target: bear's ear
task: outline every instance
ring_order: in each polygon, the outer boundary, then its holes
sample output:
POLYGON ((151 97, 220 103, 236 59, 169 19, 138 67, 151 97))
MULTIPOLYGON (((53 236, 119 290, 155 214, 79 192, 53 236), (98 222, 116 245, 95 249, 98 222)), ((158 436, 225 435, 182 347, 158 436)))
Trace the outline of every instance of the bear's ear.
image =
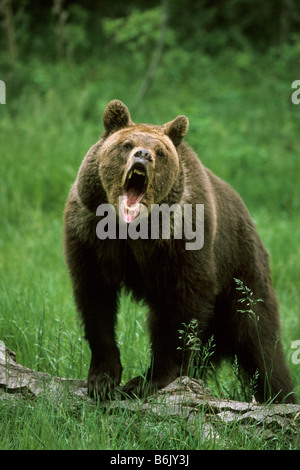
POLYGON ((179 145, 186 134, 188 130, 189 125, 189 121, 187 117, 183 115, 179 115, 173 120, 167 123, 162 126, 165 134, 171 139, 175 146, 179 145))
POLYGON ((106 132, 106 136, 123 128, 134 124, 131 120, 129 111, 125 104, 118 100, 112 100, 107 106, 104 111, 103 116, 103 124, 106 132))

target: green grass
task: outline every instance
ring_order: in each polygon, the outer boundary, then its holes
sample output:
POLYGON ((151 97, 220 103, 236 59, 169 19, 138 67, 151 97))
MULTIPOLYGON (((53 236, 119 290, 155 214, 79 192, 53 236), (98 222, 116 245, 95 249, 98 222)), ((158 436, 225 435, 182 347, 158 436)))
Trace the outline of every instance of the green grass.
MULTIPOLYGON (((7 104, 0 107, 0 178, 0 337, 17 355, 17 361, 30 368, 65 377, 87 378, 90 355, 75 309, 62 249, 62 215, 66 198, 83 156, 102 131, 101 112, 111 98, 121 98, 131 108, 142 78, 132 76, 129 61, 121 58, 117 66, 107 61, 101 69, 86 66, 85 74, 79 69, 58 64, 49 69, 38 63, 30 63, 22 72, 28 79, 17 97, 7 82, 7 104), (118 68, 121 62, 123 75, 119 78, 118 68)), ((300 107, 291 104, 291 82, 296 78, 282 58, 276 61, 270 55, 264 58, 247 53, 214 60, 204 56, 178 67, 177 72, 170 66, 175 57, 166 54, 155 83, 143 102, 131 110, 133 120, 160 123, 170 120, 178 114, 186 114, 190 120, 190 130, 186 139, 198 153, 204 164, 235 187, 243 197, 252 214, 262 238, 271 255, 273 281, 280 303, 284 349, 299 396, 300 366, 291 363, 291 342, 300 339, 300 257, 299 138, 300 107)), ((87 403, 78 408, 69 408, 66 404, 56 405, 46 400, 14 402, 0 401, 0 449, 219 449, 229 438, 231 448, 250 449, 289 448, 282 436, 268 443, 258 435, 249 436, 237 427, 225 430, 223 441, 201 440, 201 422, 197 434, 190 432, 182 419, 146 417, 118 410, 112 415, 87 403)), ((146 307, 133 303, 130 297, 121 296, 118 335, 124 369, 123 381, 144 371, 149 359, 149 344, 146 332, 146 307)), ((210 385, 214 393, 237 398, 231 366, 226 366, 218 378, 210 377, 210 385)))

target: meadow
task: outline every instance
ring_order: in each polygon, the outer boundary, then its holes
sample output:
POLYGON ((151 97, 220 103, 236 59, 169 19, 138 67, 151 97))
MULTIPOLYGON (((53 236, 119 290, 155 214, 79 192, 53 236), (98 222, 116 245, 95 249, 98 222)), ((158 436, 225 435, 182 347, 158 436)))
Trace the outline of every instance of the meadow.
MULTIPOLYGON (((252 215, 262 239, 271 255, 272 278, 280 304, 284 350, 300 398, 300 365, 292 361, 292 342, 300 339, 300 199, 299 195, 300 179, 300 107, 291 102, 292 82, 299 78, 294 60, 300 50, 260 53, 247 49, 243 51, 228 51, 220 56, 176 54, 170 50, 163 58, 151 88, 141 101, 137 101, 137 93, 143 81, 142 71, 134 73, 129 55, 115 55, 113 61, 104 58, 97 68, 87 57, 83 65, 58 61, 50 66, 32 57, 8 75, 6 105, 0 105, 0 165, 1 171, 0 204, 0 337, 17 355, 18 362, 32 369, 68 378, 87 378, 90 355, 75 307, 63 254, 62 237, 62 220, 65 201, 82 159, 89 148, 102 132, 102 112, 107 103, 115 97, 128 104, 134 121, 160 124, 172 119, 178 114, 186 114, 191 122, 186 140, 195 150, 204 164, 232 185, 242 196, 252 215)), ((83 402, 81 407, 71 408, 66 404, 57 405, 46 400, 32 402, 28 399, 12 404, 0 400, 0 449, 182 449, 222 449, 225 441, 202 440, 201 427, 196 435, 189 432, 181 418, 160 419, 116 411, 112 417, 97 407, 83 402)), ((123 295, 120 302, 118 337, 123 366, 123 382, 144 371, 149 359, 149 346, 146 325, 146 306, 134 303, 130 297, 123 295)), ((215 395, 227 398, 244 399, 244 395, 231 364, 226 364, 219 373, 210 374, 209 385, 215 395)), ((250 437, 238 429, 227 430, 231 449, 287 449, 291 446, 279 431, 277 439, 267 442, 254 434, 250 437)))

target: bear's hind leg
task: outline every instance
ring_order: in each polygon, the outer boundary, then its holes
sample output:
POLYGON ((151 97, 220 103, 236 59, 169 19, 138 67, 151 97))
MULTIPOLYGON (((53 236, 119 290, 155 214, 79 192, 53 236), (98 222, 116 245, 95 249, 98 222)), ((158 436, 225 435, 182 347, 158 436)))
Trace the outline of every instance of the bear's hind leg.
POLYGON ((236 348, 234 352, 237 356, 240 364, 251 377, 258 371, 258 384, 256 396, 259 402, 265 402, 270 399, 275 402, 296 403, 296 398, 294 392, 289 370, 284 356, 281 338, 280 339, 279 328, 276 328, 276 320, 274 317, 274 327, 269 326, 270 317, 262 303, 259 307, 260 312, 258 316, 243 313, 239 314, 248 316, 241 319, 242 327, 237 327, 236 331, 242 331, 236 344, 236 348))

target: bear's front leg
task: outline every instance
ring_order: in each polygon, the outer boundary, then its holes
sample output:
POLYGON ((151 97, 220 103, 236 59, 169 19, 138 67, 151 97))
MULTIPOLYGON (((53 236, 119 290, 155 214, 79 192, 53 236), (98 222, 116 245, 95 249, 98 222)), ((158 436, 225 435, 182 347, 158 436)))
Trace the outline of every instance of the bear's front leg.
POLYGON ((203 301, 202 308, 200 304, 194 315, 190 316, 184 311, 186 317, 185 321, 181 320, 182 314, 171 307, 164 312, 171 312, 171 318, 162 311, 158 314, 151 313, 149 317, 149 324, 151 340, 151 363, 144 376, 138 376, 133 378, 126 383, 122 389, 126 393, 130 395, 143 396, 147 396, 160 389, 165 387, 174 380, 189 373, 190 359, 191 352, 185 344, 185 340, 182 336, 181 332, 190 321, 198 316, 197 323, 198 327, 197 334, 202 345, 207 341, 207 318, 209 317, 212 308, 210 302, 205 309, 203 301), (202 311, 202 318, 198 313, 202 311))
POLYGON ((98 397, 102 400, 114 396, 115 388, 119 384, 121 380, 122 368, 120 360, 120 353, 118 348, 112 349, 105 351, 93 348, 91 362, 88 377, 88 392, 90 397, 98 397))
MULTIPOLYGON (((99 396, 100 399, 104 399, 108 396, 112 396, 115 386, 118 386, 121 380, 122 368, 120 358, 120 353, 116 343, 115 334, 115 326, 118 304, 118 300, 117 292, 104 283, 103 278, 97 287, 90 283, 82 292, 80 297, 76 294, 77 304, 81 312, 83 320, 85 332, 85 337, 89 344, 91 351, 91 362, 88 377, 88 391, 90 396, 99 396)), ((99 274, 97 278, 99 282, 99 274)))
POLYGON ((115 328, 118 306, 118 292, 119 286, 116 273, 111 264, 107 266, 101 262, 94 251, 70 237, 66 244, 66 253, 68 265, 72 281, 74 296, 77 308, 81 315, 85 332, 85 337, 89 344, 91 351, 91 362, 88 377, 88 391, 90 396, 98 396, 101 400, 113 394, 114 387, 119 385, 121 380, 122 368, 120 360, 120 353, 117 346, 115 336, 115 328), (113 281, 108 278, 110 272, 114 273, 113 281))
POLYGON ((145 376, 137 376, 129 380, 122 388, 123 392, 129 395, 138 396, 138 397, 150 395, 156 391, 165 387, 174 380, 181 375, 182 371, 179 363, 177 364, 171 360, 166 359, 162 364, 155 363, 155 361, 153 357, 151 364, 146 372, 145 376))
MULTIPOLYGON (((177 378, 181 376, 189 375, 193 372, 191 366, 191 351, 184 343, 185 340, 182 341, 181 332, 183 325, 169 322, 168 327, 165 323, 154 335, 152 329, 151 354, 151 362, 149 367, 144 375, 135 377, 128 381, 122 388, 123 392, 129 395, 134 395, 140 397, 144 397, 152 394, 168 385, 177 378)), ((204 344, 207 339, 199 330, 199 340, 200 344, 204 344)))

